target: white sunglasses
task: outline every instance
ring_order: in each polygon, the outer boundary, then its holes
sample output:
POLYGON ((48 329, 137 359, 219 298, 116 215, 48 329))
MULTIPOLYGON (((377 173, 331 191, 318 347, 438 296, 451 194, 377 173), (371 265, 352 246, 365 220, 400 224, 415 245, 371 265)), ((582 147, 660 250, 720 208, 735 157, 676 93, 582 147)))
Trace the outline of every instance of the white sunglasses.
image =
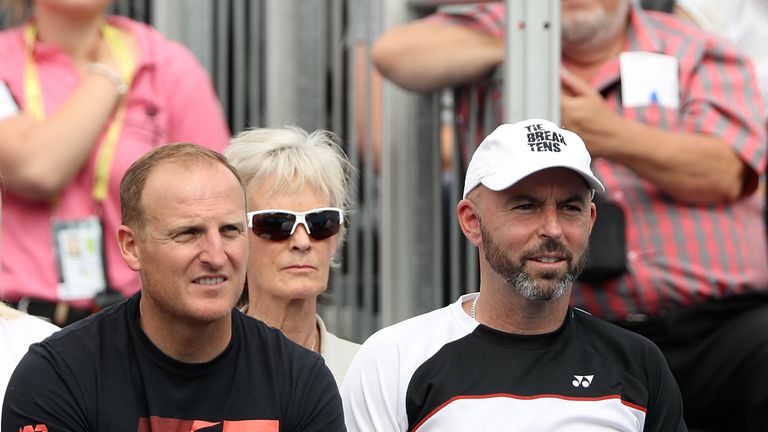
POLYGON ((269 209, 250 212, 246 213, 249 228, 258 236, 268 240, 283 241, 293 235, 298 225, 303 224, 309 236, 316 240, 322 240, 337 234, 344 221, 343 210, 333 207, 326 207, 313 209, 302 212, 297 212, 281 209, 269 209))

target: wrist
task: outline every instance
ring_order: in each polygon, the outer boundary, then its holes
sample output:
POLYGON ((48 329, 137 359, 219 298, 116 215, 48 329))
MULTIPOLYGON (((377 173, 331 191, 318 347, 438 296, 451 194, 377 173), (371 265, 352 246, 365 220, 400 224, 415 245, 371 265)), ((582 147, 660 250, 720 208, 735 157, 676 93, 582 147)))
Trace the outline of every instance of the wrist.
POLYGON ((126 94, 128 90, 128 86, 114 69, 101 63, 89 63, 86 70, 90 73, 96 74, 109 80, 114 86, 119 95, 122 96, 126 94))

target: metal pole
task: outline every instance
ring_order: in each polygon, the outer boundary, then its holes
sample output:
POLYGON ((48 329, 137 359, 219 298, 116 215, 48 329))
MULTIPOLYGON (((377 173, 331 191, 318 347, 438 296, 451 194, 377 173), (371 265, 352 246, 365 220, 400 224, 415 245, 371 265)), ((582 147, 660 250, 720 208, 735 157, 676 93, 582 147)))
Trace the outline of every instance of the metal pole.
POLYGON ((559 105, 560 95, 559 73, 560 65, 560 0, 505 0, 507 29, 505 43, 504 84, 504 122, 511 123, 527 118, 544 118, 559 123, 560 115, 559 105))

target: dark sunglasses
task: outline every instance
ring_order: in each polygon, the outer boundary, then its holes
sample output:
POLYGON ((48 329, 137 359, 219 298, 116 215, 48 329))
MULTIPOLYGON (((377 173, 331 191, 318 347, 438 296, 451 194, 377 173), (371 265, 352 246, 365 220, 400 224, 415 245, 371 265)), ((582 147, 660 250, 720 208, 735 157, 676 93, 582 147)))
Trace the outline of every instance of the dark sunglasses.
POLYGON ((316 240, 322 240, 337 234, 343 222, 343 212, 340 208, 328 207, 312 209, 304 212, 297 212, 279 209, 269 209, 250 212, 246 214, 249 226, 255 235, 268 240, 283 241, 293 235, 298 225, 303 224, 310 237, 316 240))

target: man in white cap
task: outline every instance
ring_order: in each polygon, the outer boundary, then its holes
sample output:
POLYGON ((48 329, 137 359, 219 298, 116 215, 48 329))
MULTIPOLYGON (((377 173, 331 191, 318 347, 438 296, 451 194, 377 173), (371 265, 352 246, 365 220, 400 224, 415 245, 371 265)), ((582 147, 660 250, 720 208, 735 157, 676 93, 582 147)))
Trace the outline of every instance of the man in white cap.
POLYGON ((463 198, 457 206, 459 224, 466 237, 480 250, 480 293, 465 295, 447 307, 392 325, 372 335, 363 345, 348 372, 341 390, 348 431, 518 431, 606 430, 629 431, 686 431, 680 391, 660 351, 649 340, 569 306, 570 288, 586 262, 589 235, 597 215, 592 195, 605 189, 590 169, 591 158, 580 137, 545 120, 534 119, 500 126, 484 139, 474 154, 467 170, 463 198))

